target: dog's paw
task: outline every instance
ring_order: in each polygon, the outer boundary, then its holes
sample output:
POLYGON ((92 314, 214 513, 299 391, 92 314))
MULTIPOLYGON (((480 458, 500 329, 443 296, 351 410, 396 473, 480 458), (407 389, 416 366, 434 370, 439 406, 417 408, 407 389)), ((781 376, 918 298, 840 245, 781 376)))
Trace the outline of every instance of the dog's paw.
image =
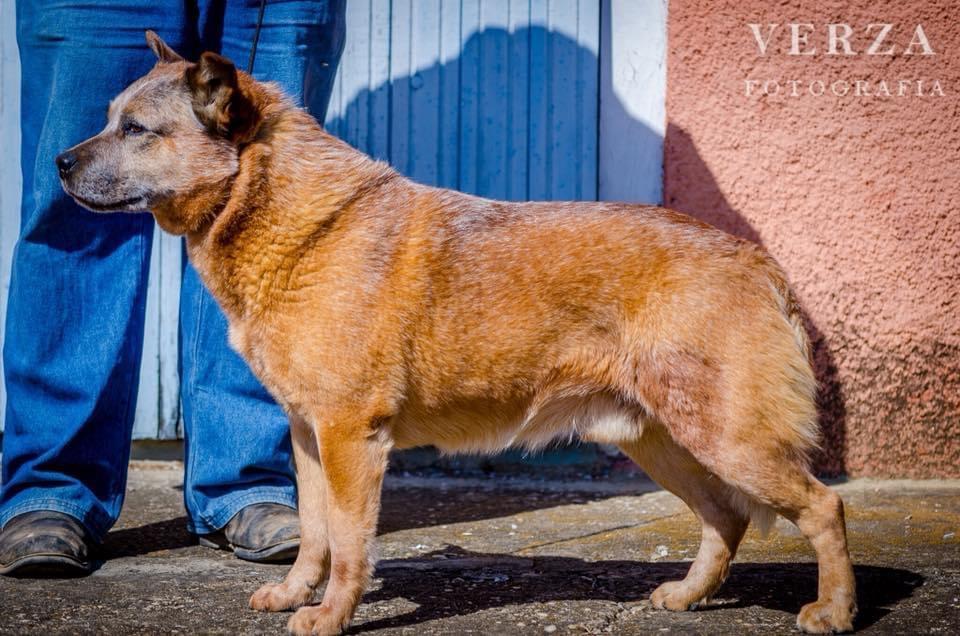
POLYGON ((694 608, 702 599, 691 593, 683 581, 670 581, 660 585, 651 595, 650 600, 654 608, 659 609, 673 611, 685 611, 694 608))
POLYGON ((313 606, 303 607, 297 610, 288 622, 288 630, 290 634, 297 636, 334 636, 340 634, 346 626, 349 618, 341 612, 335 612, 330 608, 321 604, 313 606))
POLYGON ((310 601, 314 591, 305 585, 293 590, 285 583, 278 584, 265 584, 252 595, 249 602, 250 607, 257 611, 274 612, 298 608, 310 601))
POLYGON ((819 634, 824 634, 848 632, 853 630, 853 620, 856 610, 855 606, 839 602, 823 601, 818 601, 806 605, 802 608, 797 618, 797 627, 806 633, 819 634))

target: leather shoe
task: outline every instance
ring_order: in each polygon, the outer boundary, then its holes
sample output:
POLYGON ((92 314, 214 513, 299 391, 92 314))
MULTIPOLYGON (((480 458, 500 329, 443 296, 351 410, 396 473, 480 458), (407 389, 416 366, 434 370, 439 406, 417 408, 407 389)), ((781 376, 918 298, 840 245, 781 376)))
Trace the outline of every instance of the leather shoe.
POLYGON ((90 556, 90 548, 93 542, 84 528, 75 518, 63 513, 45 510, 24 513, 9 520, 0 533, 0 574, 24 577, 62 577, 84 575, 92 571, 93 565, 90 556))
POLYGON ((300 542, 299 516, 295 509, 277 503, 259 503, 244 507, 218 532, 198 536, 199 543, 206 547, 232 550, 237 557, 248 561, 269 563, 288 562, 294 559, 298 553, 300 542))

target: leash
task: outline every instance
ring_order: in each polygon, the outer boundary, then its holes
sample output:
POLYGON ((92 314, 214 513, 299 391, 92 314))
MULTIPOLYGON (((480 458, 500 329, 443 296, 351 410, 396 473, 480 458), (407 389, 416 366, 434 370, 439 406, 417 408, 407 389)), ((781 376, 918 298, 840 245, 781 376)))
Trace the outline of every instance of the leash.
POLYGON ((260 36, 265 10, 266 0, 260 0, 259 11, 257 22, 247 67, 247 73, 252 75, 258 43, 260 36))

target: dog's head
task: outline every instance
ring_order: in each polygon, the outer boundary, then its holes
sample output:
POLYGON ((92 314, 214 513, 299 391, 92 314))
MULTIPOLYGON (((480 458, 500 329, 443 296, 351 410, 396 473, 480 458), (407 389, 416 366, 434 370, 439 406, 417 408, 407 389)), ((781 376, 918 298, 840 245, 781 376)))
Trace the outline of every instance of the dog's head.
POLYGON ((134 82, 110 103, 106 127, 98 134, 56 156, 56 164, 64 190, 86 208, 98 212, 153 210, 162 228, 173 233, 185 233, 196 226, 196 206, 179 204, 192 198, 214 197, 237 171, 240 148, 254 135, 259 122, 259 114, 249 94, 255 87, 249 77, 241 76, 230 61, 214 53, 204 53, 197 63, 188 63, 153 32, 147 31, 147 42, 159 60, 148 74, 134 82))

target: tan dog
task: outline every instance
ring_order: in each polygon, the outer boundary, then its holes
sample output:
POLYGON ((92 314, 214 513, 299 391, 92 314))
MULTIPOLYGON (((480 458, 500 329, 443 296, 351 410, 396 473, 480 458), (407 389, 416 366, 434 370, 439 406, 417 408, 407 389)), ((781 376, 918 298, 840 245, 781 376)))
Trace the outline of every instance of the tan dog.
POLYGON ((686 579, 662 584, 651 596, 654 607, 683 611, 711 596, 720 586, 751 517, 769 524, 775 512, 795 523, 814 546, 820 566, 819 598, 801 609, 797 624, 809 633, 850 630, 855 610, 854 578, 846 543, 842 501, 811 475, 807 458, 816 441, 815 385, 806 335, 782 270, 764 250, 678 213, 655 207, 607 203, 506 203, 419 185, 335 139, 271 85, 256 82, 220 56, 206 52, 196 65, 183 60, 151 32, 147 37, 159 63, 112 102, 106 129, 61 156, 62 185, 80 204, 99 211, 151 209, 162 229, 186 236, 189 257, 229 318, 231 343, 289 414, 296 457, 303 538, 299 557, 282 584, 263 586, 250 600, 253 609, 275 611, 304 606, 326 579, 322 604, 299 608, 288 624, 293 633, 336 634, 347 625, 370 579, 381 486, 390 448, 432 444, 446 451, 498 451, 512 445, 539 447, 563 435, 616 444, 662 485, 683 499, 702 520, 702 545, 686 579))

